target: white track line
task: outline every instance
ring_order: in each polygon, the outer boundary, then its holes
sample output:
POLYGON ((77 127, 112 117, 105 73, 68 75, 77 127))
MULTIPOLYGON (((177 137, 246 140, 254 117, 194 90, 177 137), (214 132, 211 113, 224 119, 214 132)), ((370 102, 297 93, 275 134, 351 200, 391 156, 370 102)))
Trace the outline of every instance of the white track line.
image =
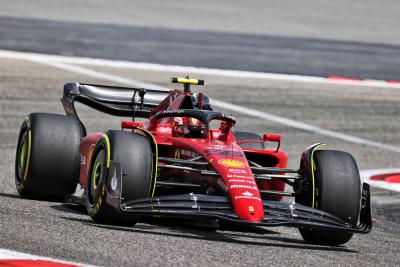
MULTIPOLYGON (((288 118, 279 116, 269 113, 263 112, 237 105, 214 99, 215 100, 211 100, 211 104, 219 108, 244 114, 264 120, 288 126, 294 128, 310 132, 353 143, 373 147, 390 151, 400 153, 400 147, 373 141, 321 128, 317 126, 305 123, 288 118)), ((56 68, 76 73, 125 85, 135 87, 143 87, 151 89, 156 89, 167 90, 169 89, 156 85, 142 82, 114 75, 101 72, 70 64, 65 63, 65 58, 57 56, 52 56, 36 54, 29 54, 26 58, 24 53, 4 51, 0 51, 0 57, 13 58, 26 60, 50 66, 56 68), (59 63, 59 58, 63 59, 59 63)))
POLYGON ((390 83, 380 80, 352 80, 328 79, 323 77, 296 75, 281 74, 258 72, 220 69, 204 68, 185 66, 167 65, 155 64, 151 63, 133 62, 114 60, 79 57, 73 57, 32 53, 11 51, 5 50, 0 50, 0 58, 6 58, 32 60, 38 60, 55 61, 60 63, 99 66, 118 68, 123 68, 154 71, 185 73, 190 73, 228 77, 260 79, 269 80, 278 80, 317 83, 337 85, 362 86, 384 88, 395 88, 400 89, 400 84, 396 83, 390 83))
POLYGON ((65 264, 76 266, 87 267, 96 267, 93 265, 91 265, 74 262, 55 259, 47 257, 43 257, 26 253, 23 253, 11 250, 5 249, 0 249, 0 260, 31 260, 35 261, 40 260, 65 264))

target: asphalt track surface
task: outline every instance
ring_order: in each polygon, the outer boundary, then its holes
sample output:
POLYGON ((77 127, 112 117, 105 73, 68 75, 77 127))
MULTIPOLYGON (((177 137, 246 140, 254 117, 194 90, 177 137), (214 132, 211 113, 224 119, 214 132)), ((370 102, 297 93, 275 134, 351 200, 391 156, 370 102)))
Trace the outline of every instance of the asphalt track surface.
POLYGON ((79 0, 37 0, 33 3, 29 0, 15 0, 0 2, 0 16, 36 19, 45 19, 55 21, 93 23, 188 30, 196 32, 200 30, 220 32, 245 33, 279 36, 287 36, 334 40, 366 42, 400 45, 400 36, 397 30, 399 23, 400 6, 397 0, 355 0, 351 1, 343 0, 330 1, 308 0, 254 0, 250 1, 234 0, 227 1, 213 0, 194 1, 190 0, 158 0, 146 1, 134 0, 130 1, 124 0, 87 0, 83 2, 79 0))
MULTIPOLYGON (((63 113, 59 99, 63 83, 67 81, 84 81, 94 83, 111 83, 107 80, 95 79, 46 66, 21 60, 2 59, 0 64, 1 100, 1 153, 2 163, 0 203, 1 223, 0 247, 36 254, 106 266, 115 265, 135 266, 152 265, 205 265, 222 266, 263 265, 267 262, 272 265, 285 265, 289 264, 304 265, 312 264, 319 265, 397 265, 399 248, 399 194, 373 189, 373 212, 375 220, 373 232, 368 235, 357 235, 344 247, 313 246, 303 243, 297 230, 288 228, 260 229, 255 232, 219 231, 205 231, 173 222, 140 223, 133 227, 112 227, 93 223, 82 210, 71 208, 60 203, 42 202, 19 199, 16 192, 13 179, 14 171, 15 142, 19 126, 25 115, 32 111, 39 111, 63 113)), ((400 99, 398 89, 383 89, 340 86, 311 87, 304 84, 285 84, 249 79, 226 79, 222 77, 204 76, 209 85, 203 91, 212 97, 245 106, 311 122, 320 126, 389 143, 398 133, 398 120, 395 116, 400 99), (388 120, 393 122, 393 128, 389 127, 388 120), (386 128, 385 137, 383 131, 374 131, 386 128), (389 98, 393 105, 387 106, 389 98), (355 108, 353 102, 360 103, 355 108)), ((238 130, 252 129, 257 132, 279 132, 283 134, 283 147, 292 159, 290 165, 296 168, 301 151, 309 144, 319 141, 326 141, 331 148, 342 149, 353 153, 361 168, 397 166, 400 154, 378 149, 361 146, 270 123, 262 123, 257 119, 235 114, 239 120, 238 130)), ((170 73, 162 72, 136 71, 101 67, 102 72, 166 86, 170 73)), ((118 121, 81 107, 84 122, 93 130, 118 127, 118 121)), ((398 141, 391 144, 398 145, 398 141)))
MULTIPOLYGON (((25 200, 18 197, 14 184, 14 161, 16 140, 19 128, 26 114, 34 111, 64 113, 59 100, 64 82, 72 81, 113 84, 110 80, 95 78, 28 61, 0 58, 0 168, 0 247, 34 254, 107 266, 179 265, 212 266, 314 265, 323 266, 342 265, 399 266, 400 238, 400 194, 384 190, 373 189, 372 194, 374 229, 369 235, 357 235, 347 245, 340 247, 314 246, 303 243, 296 229, 283 228, 263 229, 241 232, 234 230, 207 231, 184 225, 178 221, 142 222, 133 227, 112 227, 93 223, 84 211, 58 203, 25 200)), ((400 89, 317 84, 271 80, 225 78, 211 75, 202 75, 208 85, 200 89, 212 98, 294 119, 328 129, 400 147, 398 135, 400 128, 400 89)), ((259 133, 268 132, 280 132, 283 136, 282 148, 288 152, 291 167, 297 167, 301 152, 310 144, 317 142, 327 142, 331 148, 350 151, 357 160, 360 169, 398 167, 400 160, 400 154, 382 149, 359 145, 273 123, 263 121, 238 113, 238 130, 252 130, 259 133)), ((167 82, 170 76, 181 74, 174 73, 81 65, 83 67, 109 74, 164 86, 169 86, 167 82)), ((90 130, 104 130, 110 128, 118 128, 118 119, 102 115, 82 107, 81 111, 83 120, 90 130)))
POLYGON ((367 79, 395 80, 400 79, 400 46, 375 43, 365 43, 345 41, 328 41, 323 39, 239 33, 207 31, 192 31, 177 29, 86 23, 0 17, 0 48, 4 49, 75 56, 80 56, 140 62, 148 62, 164 64, 253 71, 328 77, 329 76, 341 76, 367 79))

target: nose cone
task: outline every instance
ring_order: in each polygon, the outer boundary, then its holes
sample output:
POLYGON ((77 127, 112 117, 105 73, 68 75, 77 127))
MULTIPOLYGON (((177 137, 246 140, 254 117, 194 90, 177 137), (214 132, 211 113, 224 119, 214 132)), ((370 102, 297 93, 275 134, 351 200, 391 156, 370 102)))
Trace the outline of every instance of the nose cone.
POLYGON ((242 219, 253 222, 257 222, 262 221, 264 217, 264 213, 263 204, 258 190, 245 189, 241 188, 242 189, 237 189, 231 188, 231 200, 235 211, 238 216, 242 219))
POLYGON ((204 153, 206 159, 210 161, 213 166, 218 172, 220 174, 226 188, 222 187, 221 189, 226 191, 230 198, 235 213, 243 220, 251 222, 258 222, 264 219, 264 212, 262 200, 252 172, 250 168, 243 152, 239 146, 231 143, 228 150, 226 145, 210 147, 204 153))

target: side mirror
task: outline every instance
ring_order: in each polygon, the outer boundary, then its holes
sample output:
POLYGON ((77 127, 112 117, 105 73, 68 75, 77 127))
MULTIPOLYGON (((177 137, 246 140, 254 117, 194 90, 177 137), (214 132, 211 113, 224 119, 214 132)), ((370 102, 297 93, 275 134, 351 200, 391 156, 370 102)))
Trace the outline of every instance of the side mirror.
POLYGON ((132 130, 138 127, 143 127, 143 123, 139 122, 126 121, 122 121, 121 124, 121 128, 124 129, 132 129, 132 130))
POLYGON ((280 147, 281 137, 281 135, 279 134, 264 134, 263 137, 263 141, 266 142, 277 142, 278 144, 276 151, 278 151, 280 147))
POLYGON ((264 142, 270 141, 275 142, 280 142, 281 140, 281 135, 279 134, 264 134, 263 137, 264 142))

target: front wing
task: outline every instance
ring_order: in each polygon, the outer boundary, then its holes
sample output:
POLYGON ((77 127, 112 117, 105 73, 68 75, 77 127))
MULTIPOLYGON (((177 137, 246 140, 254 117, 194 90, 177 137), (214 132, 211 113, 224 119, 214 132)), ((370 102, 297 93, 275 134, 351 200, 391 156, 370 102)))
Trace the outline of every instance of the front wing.
POLYGON ((132 201, 122 202, 121 197, 122 185, 119 173, 119 164, 112 164, 106 184, 107 194, 107 202, 116 209, 127 214, 131 214, 149 216, 160 216, 189 218, 193 219, 202 218, 216 219, 233 223, 255 225, 271 227, 282 226, 330 230, 358 233, 367 233, 371 231, 372 227, 372 223, 370 203, 370 189, 368 184, 363 183, 360 218, 358 225, 351 225, 339 218, 326 212, 295 203, 264 200, 263 203, 265 215, 263 220, 259 222, 254 222, 246 221, 238 217, 233 210, 229 199, 225 196, 220 196, 193 194, 173 195, 144 198, 132 201))

